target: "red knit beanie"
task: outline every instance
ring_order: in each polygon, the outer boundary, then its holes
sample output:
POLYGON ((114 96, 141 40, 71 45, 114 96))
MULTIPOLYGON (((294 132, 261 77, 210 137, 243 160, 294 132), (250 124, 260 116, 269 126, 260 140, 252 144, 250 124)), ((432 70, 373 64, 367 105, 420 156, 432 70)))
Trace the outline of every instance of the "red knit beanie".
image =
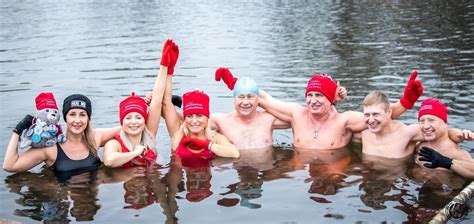
POLYGON ((446 123, 447 123, 447 119, 448 111, 446 107, 442 102, 437 99, 427 99, 422 102, 418 114, 418 121, 423 115, 430 114, 428 115, 433 115, 440 118, 441 119, 446 123))
POLYGON ((134 92, 131 93, 133 94, 122 101, 121 102, 119 106, 120 110, 120 115, 119 113, 120 119, 120 123, 122 124, 125 117, 128 113, 132 112, 136 112, 142 115, 146 122, 147 118, 147 105, 145 102, 145 100, 140 97, 137 97, 134 92))
POLYGON ((209 102, 210 100, 208 95, 198 90, 193 90, 195 91, 188 92, 183 95, 183 116, 185 117, 188 115, 197 114, 201 114, 207 117, 209 117, 210 114, 209 109, 209 102))
POLYGON ((331 77, 324 74, 320 75, 321 74, 316 74, 312 76, 312 77, 308 82, 305 96, 307 96, 308 92, 313 91, 319 92, 323 94, 333 105, 335 97, 335 96, 337 88, 337 84, 331 79, 331 77))
POLYGON ((36 106, 37 110, 41 110, 47 108, 58 109, 54 95, 50 92, 41 92, 35 99, 36 106))

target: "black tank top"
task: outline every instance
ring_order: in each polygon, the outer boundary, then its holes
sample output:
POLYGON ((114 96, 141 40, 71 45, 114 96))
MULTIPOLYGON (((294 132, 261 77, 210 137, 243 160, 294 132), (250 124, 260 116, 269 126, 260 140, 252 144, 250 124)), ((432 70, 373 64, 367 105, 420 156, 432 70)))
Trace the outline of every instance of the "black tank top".
POLYGON ((81 169, 88 170, 92 170, 97 169, 101 162, 99 158, 94 156, 93 154, 89 152, 89 156, 84 159, 80 160, 73 160, 68 157, 64 152, 60 145, 56 143, 57 147, 57 157, 54 163, 51 167, 52 170, 56 172, 67 172, 76 170, 81 169))

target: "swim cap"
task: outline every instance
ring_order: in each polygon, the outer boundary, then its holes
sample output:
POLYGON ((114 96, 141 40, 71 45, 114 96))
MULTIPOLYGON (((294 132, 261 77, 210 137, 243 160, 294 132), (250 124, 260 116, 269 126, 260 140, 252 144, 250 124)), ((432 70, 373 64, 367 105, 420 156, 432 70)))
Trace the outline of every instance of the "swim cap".
POLYGON ((193 90, 195 91, 188 92, 183 95, 183 116, 185 117, 188 115, 197 114, 201 114, 207 117, 209 117, 210 114, 209 109, 209 100, 210 102, 209 96, 201 91, 197 90, 193 90))
POLYGON ((312 77, 308 82, 305 96, 307 96, 308 92, 313 91, 319 92, 322 93, 333 105, 334 101, 337 87, 337 85, 331 78, 331 77, 324 74, 320 75, 321 74, 316 74, 312 76, 312 77))
POLYGON ((427 99, 422 102, 418 114, 418 120, 424 115, 428 114, 431 115, 438 117, 441 119, 446 123, 447 123, 447 117, 448 111, 446 107, 442 102, 437 99, 427 99))
POLYGON ((244 78, 239 78, 234 87, 233 94, 234 97, 244 94, 249 94, 247 93, 253 94, 257 96, 259 96, 259 88, 256 82, 252 79, 247 77, 242 77, 244 78))
POLYGON ((120 124, 122 124, 124 119, 127 114, 132 112, 136 112, 142 115, 146 122, 147 118, 147 105, 145 102, 145 100, 140 97, 137 97, 133 91, 132 95, 120 102, 119 106, 119 110, 120 124))

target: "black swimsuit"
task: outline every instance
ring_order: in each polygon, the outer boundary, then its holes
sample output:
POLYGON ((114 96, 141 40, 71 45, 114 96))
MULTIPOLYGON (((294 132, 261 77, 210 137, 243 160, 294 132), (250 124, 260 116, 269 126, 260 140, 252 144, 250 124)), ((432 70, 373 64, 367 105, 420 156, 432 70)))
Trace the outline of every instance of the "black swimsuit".
POLYGON ((73 160, 68 157, 63 150, 59 144, 57 144, 57 157, 54 163, 51 167, 52 170, 56 172, 67 172, 80 169, 91 170, 97 169, 101 162, 99 158, 94 156, 93 154, 89 152, 89 156, 84 159, 80 160, 73 160))

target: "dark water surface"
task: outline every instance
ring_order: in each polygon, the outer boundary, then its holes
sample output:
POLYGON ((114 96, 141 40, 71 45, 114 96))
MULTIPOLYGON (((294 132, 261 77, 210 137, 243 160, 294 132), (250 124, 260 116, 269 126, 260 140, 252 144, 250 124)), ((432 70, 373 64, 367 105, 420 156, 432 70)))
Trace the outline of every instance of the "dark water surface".
MULTIPOLYGON (((211 111, 227 112, 233 109, 231 94, 224 85, 213 81, 214 70, 220 66, 230 67, 235 76, 249 76, 257 80, 262 88, 279 99, 304 103, 305 84, 313 72, 328 72, 348 89, 350 98, 337 106, 338 111, 361 110, 360 103, 365 95, 373 90, 382 90, 394 101, 400 98, 411 70, 417 69, 426 91, 414 108, 399 119, 408 123, 416 122, 417 110, 421 100, 430 97, 441 98, 449 108, 449 123, 451 127, 474 129, 472 115, 474 111, 474 4, 470 1, 382 1, 373 2, 331 1, 323 3, 304 1, 120 1, 14 1, 2 0, 0 6, 0 122, 4 124, 0 130, 1 148, 6 148, 12 129, 25 114, 35 112, 34 98, 40 91, 53 91, 60 106, 67 95, 81 93, 91 97, 93 104, 93 127, 108 127, 118 125, 118 102, 132 91, 143 94, 151 90, 159 65, 162 45, 167 38, 173 38, 180 46, 180 55, 174 80, 174 94, 181 94, 198 86, 211 95, 211 111)), ((378 158, 365 158, 360 155, 360 146, 354 145, 337 153, 301 151, 291 148, 291 130, 276 131, 274 136, 275 150, 247 153, 239 160, 216 160, 213 166, 180 170, 173 165, 167 133, 162 124, 158 136, 160 167, 148 170, 101 169, 95 173, 87 173, 74 177, 65 184, 59 184, 52 173, 38 166, 30 172, 13 175, 2 171, 0 175, 0 219, 11 219, 29 223, 35 221, 90 221, 104 223, 156 222, 203 223, 351 223, 359 221, 378 222, 420 222, 428 220, 466 184, 460 178, 444 173, 431 173, 432 178, 426 182, 425 173, 413 164, 412 159, 389 161, 378 158)), ((473 154, 473 141, 461 145, 473 154)), ((469 222, 470 216, 457 222, 469 222)))

